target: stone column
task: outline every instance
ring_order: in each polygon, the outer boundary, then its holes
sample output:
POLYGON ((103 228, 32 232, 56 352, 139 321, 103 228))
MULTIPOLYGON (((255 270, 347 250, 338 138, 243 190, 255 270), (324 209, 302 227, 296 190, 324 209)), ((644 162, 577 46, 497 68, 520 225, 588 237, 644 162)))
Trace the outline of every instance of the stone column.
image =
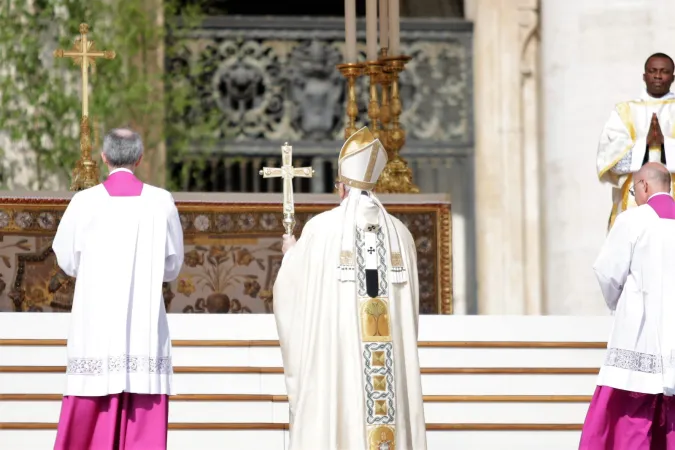
POLYGON ((540 26, 538 0, 521 0, 518 10, 521 88, 521 122, 522 130, 521 143, 524 161, 523 168, 523 185, 525 260, 525 314, 544 314, 545 262, 543 258, 544 244, 544 227, 542 206, 543 178, 543 168, 541 152, 540 101, 540 26))
POLYGON ((475 16, 474 49, 476 122, 476 173, 475 177, 477 234, 478 300, 480 314, 537 314, 541 312, 541 224, 538 192, 540 187, 539 172, 537 109, 538 97, 537 72, 538 50, 538 19, 537 0, 472 0, 472 5, 475 16))
POLYGON ((475 10, 476 2, 479 0, 463 0, 464 8, 464 18, 467 20, 473 21, 475 18, 475 10))

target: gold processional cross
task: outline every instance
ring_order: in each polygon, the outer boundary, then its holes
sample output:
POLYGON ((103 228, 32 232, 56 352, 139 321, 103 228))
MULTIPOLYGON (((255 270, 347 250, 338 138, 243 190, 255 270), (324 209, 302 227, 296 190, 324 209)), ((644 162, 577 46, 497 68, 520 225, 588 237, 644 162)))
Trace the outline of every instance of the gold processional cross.
POLYGON ((95 43, 87 38, 89 27, 85 22, 79 25, 80 38, 75 40, 72 50, 66 51, 59 49, 54 52, 56 58, 71 57, 75 65, 81 66, 82 84, 82 116, 80 126, 80 143, 81 157, 73 171, 73 180, 70 189, 76 191, 95 186, 99 181, 99 173, 97 163, 91 159, 91 129, 89 121, 89 107, 88 100, 89 82, 88 77, 89 67, 95 68, 96 58, 101 57, 110 60, 115 58, 115 51, 95 51, 95 43))
POLYGON ((293 188, 292 181, 294 177, 312 178, 315 170, 310 167, 297 168, 292 166, 292 147, 286 143, 281 147, 282 159, 282 168, 272 168, 264 167, 259 173, 265 178, 272 178, 281 177, 283 180, 283 224, 287 235, 292 235, 295 224, 294 213, 293 188))

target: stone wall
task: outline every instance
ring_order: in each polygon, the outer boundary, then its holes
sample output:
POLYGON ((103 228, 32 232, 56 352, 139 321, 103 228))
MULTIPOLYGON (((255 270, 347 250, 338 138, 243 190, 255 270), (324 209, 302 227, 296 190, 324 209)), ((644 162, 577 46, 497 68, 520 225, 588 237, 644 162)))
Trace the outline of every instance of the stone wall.
POLYGON ((542 230, 540 193, 542 168, 539 147, 539 83, 538 79, 539 25, 538 0, 473 0, 470 5, 474 20, 474 55, 476 126, 476 226, 477 240, 478 305, 480 314, 541 314, 543 307, 542 230))

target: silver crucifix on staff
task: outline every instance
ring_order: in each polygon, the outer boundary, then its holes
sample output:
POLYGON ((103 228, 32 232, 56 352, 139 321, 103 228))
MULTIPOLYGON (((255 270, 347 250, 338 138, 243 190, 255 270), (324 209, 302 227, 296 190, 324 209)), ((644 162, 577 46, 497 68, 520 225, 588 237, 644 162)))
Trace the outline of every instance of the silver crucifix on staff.
POLYGON ((295 224, 294 212, 293 189, 292 181, 294 177, 312 178, 315 170, 309 167, 295 168, 292 164, 292 147, 286 143, 281 147, 282 159, 282 168, 272 168, 264 167, 259 173, 265 178, 272 178, 281 177, 283 180, 283 224, 287 235, 292 235, 295 224))

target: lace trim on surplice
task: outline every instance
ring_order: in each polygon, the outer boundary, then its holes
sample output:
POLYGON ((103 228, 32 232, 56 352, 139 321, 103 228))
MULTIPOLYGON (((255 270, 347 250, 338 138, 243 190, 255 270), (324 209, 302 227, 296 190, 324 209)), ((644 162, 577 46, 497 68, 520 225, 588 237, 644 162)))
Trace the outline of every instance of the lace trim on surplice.
POLYGON ((162 357, 154 357, 130 355, 121 355, 117 356, 111 356, 106 359, 100 358, 68 358, 67 375, 101 375, 105 373, 141 373, 168 374, 172 373, 172 361, 170 356, 162 357))
POLYGON ((666 367, 670 368, 675 367, 675 360, 664 358, 660 355, 643 353, 635 351, 616 348, 609 348, 606 355, 604 365, 632 371, 653 374, 658 374, 663 373, 663 368, 666 367))

